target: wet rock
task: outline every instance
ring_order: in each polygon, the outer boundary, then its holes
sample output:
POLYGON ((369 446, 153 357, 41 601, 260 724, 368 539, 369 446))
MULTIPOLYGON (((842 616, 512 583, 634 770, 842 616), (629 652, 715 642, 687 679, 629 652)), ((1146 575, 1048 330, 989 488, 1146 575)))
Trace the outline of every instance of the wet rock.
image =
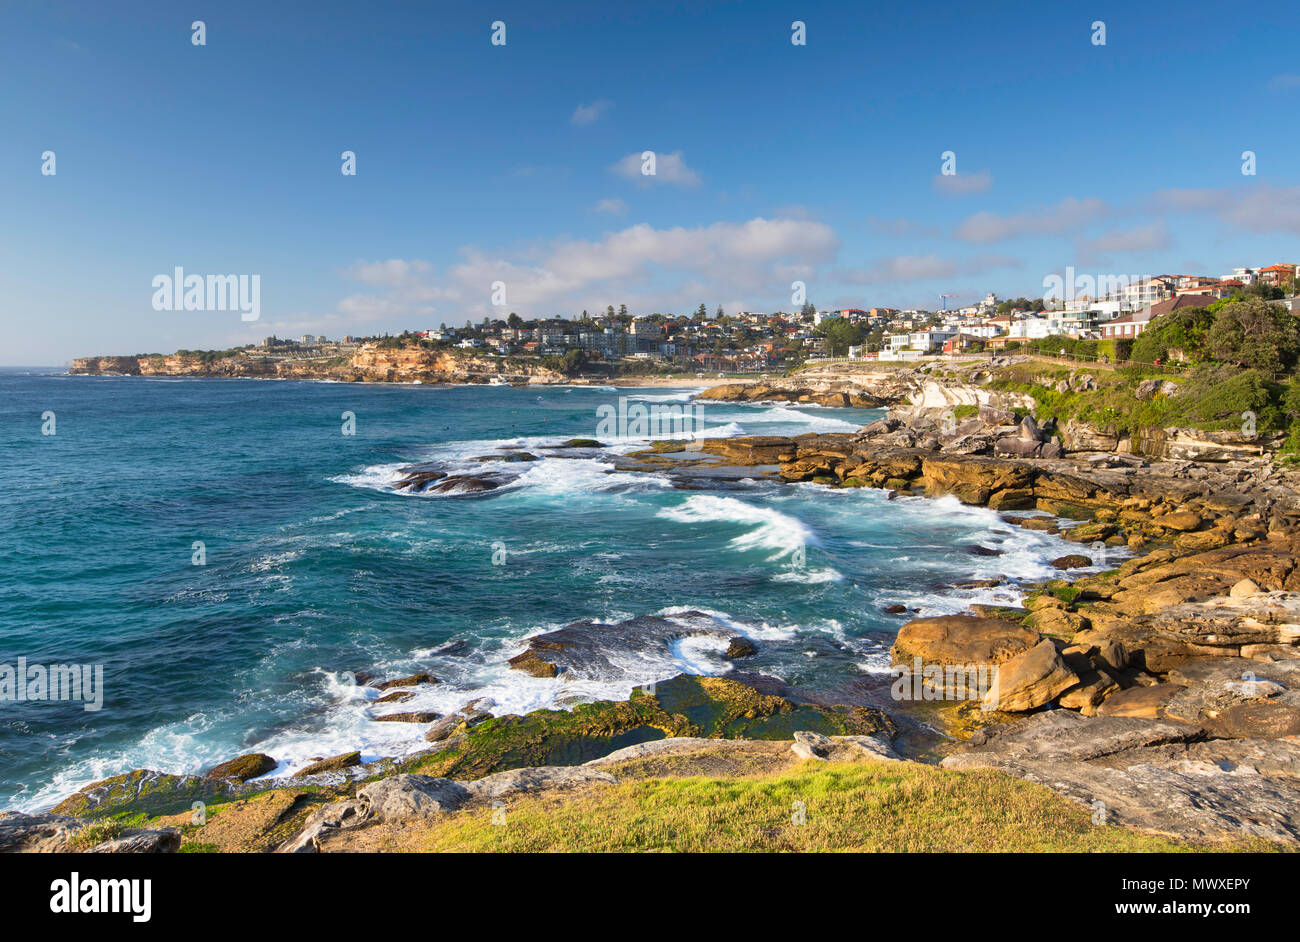
POLYGON ((308 765, 294 774, 294 778, 342 770, 361 765, 360 751, 354 751, 327 758, 308 765))
POLYGON ((540 677, 552 677, 563 673, 586 679, 607 679, 622 676, 623 671, 617 662, 623 659, 670 653, 673 644, 686 637, 707 637, 728 643, 735 635, 735 631, 705 613, 692 611, 670 617, 642 616, 611 624, 585 620, 528 638, 528 649, 508 660, 512 667, 540 677))
POLYGON ((276 769, 277 763, 271 756, 261 753, 249 753, 219 764, 208 771, 204 777, 211 779, 227 778, 242 782, 264 775, 276 769))
POLYGON ((1054 568, 1061 570, 1082 568, 1086 568, 1092 566, 1093 562, 1091 558, 1080 554, 1072 554, 1052 559, 1051 564, 1054 568))
POLYGON ((440 715, 434 712, 422 711, 403 712, 373 716, 372 719, 377 722, 430 723, 438 719, 440 715))
POLYGON ((753 656, 758 653, 758 647, 749 639, 742 636, 734 638, 731 640, 726 651, 723 656, 730 660, 744 658, 753 656))
POLYGON ((378 690, 388 690, 396 688, 409 687, 425 684, 436 684, 440 681, 428 673, 420 672, 409 676, 386 681, 376 685, 378 690))
POLYGON ((449 494, 469 494, 486 492, 497 489, 503 482, 495 477, 466 475, 447 476, 440 481, 424 488, 424 492, 429 492, 449 494))

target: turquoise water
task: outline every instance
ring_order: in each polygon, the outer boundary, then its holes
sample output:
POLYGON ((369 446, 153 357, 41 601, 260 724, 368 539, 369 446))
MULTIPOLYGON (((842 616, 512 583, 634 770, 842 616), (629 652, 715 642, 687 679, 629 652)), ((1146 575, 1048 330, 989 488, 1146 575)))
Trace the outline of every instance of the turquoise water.
MULTIPOLYGON (((760 654, 742 665, 808 690, 850 697, 863 680, 886 671, 889 640, 907 616, 883 615, 882 607, 899 602, 927 614, 962 611, 971 601, 1014 602, 1015 587, 961 591, 952 582, 991 576, 1032 579, 1051 574, 1045 561, 1069 549, 1059 538, 1006 526, 993 513, 948 500, 889 499, 883 492, 749 481, 676 488, 666 476, 610 470, 625 445, 564 459, 544 446, 596 434, 597 408, 624 395, 641 402, 685 401, 687 393, 670 389, 432 387, 231 380, 84 377, 0 370, 0 510, 0 664, 102 664, 105 702, 97 713, 68 702, 0 702, 0 808, 44 808, 89 781, 139 767, 189 773, 254 748, 274 755, 284 775, 313 758, 360 748, 366 760, 422 748, 422 725, 373 722, 375 690, 354 684, 349 671, 391 676, 424 669, 444 680, 396 709, 447 711, 478 695, 492 697, 496 713, 525 711, 586 698, 626 696, 633 686, 687 672, 722 674, 731 669, 714 638, 689 638, 669 649, 619 652, 616 672, 600 677, 535 679, 506 667, 526 636, 582 619, 608 621, 697 610, 759 643, 760 654), (476 496, 406 495, 390 489, 396 468, 418 460, 508 476, 505 487, 476 496), (544 456, 534 463, 476 462, 510 445, 544 456), (342 435, 343 412, 355 413, 356 435, 342 435), (41 435, 46 411, 55 413, 55 435, 41 435), (974 544, 999 548, 997 557, 973 555, 974 544), (194 565, 194 542, 204 543, 205 565, 194 565)), ((702 412, 710 435, 851 431, 879 412, 710 402, 702 412)))

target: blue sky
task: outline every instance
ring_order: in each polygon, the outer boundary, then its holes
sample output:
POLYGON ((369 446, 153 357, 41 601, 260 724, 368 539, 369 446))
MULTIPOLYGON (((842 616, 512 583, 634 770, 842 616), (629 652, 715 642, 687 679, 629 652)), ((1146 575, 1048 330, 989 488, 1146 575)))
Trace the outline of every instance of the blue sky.
POLYGON ((790 308, 790 282, 801 279, 818 306, 935 306, 969 301, 986 293, 1041 295, 1043 278, 1068 266, 1094 274, 1223 273, 1236 266, 1300 260, 1300 65, 1294 56, 1300 30, 1281 15, 1255 19, 1238 4, 1160 3, 945 4, 735 3, 540 3, 96 2, 14 2, 0 4, 0 123, 0 364, 58 364, 74 356, 232 346, 271 334, 358 334, 464 323, 491 314, 564 315, 626 303, 634 313, 790 308), (189 273, 261 275, 261 320, 245 324, 234 311, 154 311, 152 278, 179 265, 189 273), (657 176, 638 173, 642 151, 657 152, 657 176), (340 173, 342 151, 356 152, 357 176, 340 173), (943 151, 955 152, 957 177, 940 175, 943 151), (491 306, 491 283, 506 283, 506 307, 491 306), (205 21, 207 45, 191 44, 191 21, 205 21), (505 21, 506 45, 491 45, 491 21, 505 21), (806 23, 807 45, 791 45, 792 21, 806 23), (55 151, 57 174, 41 175, 41 154, 55 151), (1256 175, 1242 175, 1242 151, 1256 153, 1256 175), (1096 20, 1105 21, 1106 46, 1091 43, 1096 20))

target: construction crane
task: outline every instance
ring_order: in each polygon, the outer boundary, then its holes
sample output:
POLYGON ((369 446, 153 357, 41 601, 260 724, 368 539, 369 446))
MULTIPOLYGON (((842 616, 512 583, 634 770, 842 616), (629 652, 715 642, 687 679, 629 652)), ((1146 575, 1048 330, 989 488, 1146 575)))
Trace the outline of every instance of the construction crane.
POLYGON ((941 294, 940 296, 942 303, 942 310, 946 312, 946 301, 950 296, 945 294, 941 294))

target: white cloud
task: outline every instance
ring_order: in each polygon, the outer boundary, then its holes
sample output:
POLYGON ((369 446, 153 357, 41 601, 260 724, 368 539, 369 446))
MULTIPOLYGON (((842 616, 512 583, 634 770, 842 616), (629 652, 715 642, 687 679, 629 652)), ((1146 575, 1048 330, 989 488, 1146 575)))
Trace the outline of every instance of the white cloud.
POLYGON ((372 319, 445 310, 444 320, 502 314, 490 304, 493 281, 505 282, 507 309, 532 314, 563 313, 624 301, 645 310, 679 308, 687 299, 704 300, 711 297, 759 294, 788 295, 791 280, 808 278, 833 259, 840 243, 830 226, 809 220, 756 218, 742 223, 720 222, 703 227, 656 229, 644 223, 606 234, 598 240, 560 240, 513 259, 469 246, 461 250, 462 259, 438 275, 428 262, 396 259, 355 265, 351 273, 374 291, 345 298, 338 307, 341 312, 372 319))
POLYGON ((958 239, 979 244, 986 244, 1034 235, 1057 235, 1083 226, 1099 218, 1109 211, 1107 204, 1099 199, 1077 199, 1070 197, 1053 206, 1012 215, 1003 216, 990 212, 980 212, 969 217, 957 228, 955 235, 958 239))
POLYGON ((972 174, 959 173, 950 175, 936 174, 932 179, 932 186, 939 192, 955 196, 961 196, 984 192, 992 189, 993 181, 991 172, 986 169, 972 174))
POLYGON ((595 212, 606 213, 613 215, 625 215, 628 211, 628 206, 624 200, 617 198, 608 198, 599 200, 593 208, 595 212))
POLYGON ((1283 232, 1300 234, 1300 186, 1283 187, 1266 184, 1250 185, 1243 190, 1181 189, 1166 190, 1157 193, 1153 201, 1156 208, 1175 212, 1212 214, 1224 223, 1237 228, 1259 232, 1283 232))
POLYGON ((584 126, 592 124, 599 120, 612 109, 613 103, 607 100, 601 99, 587 105, 579 104, 571 115, 570 122, 576 126, 584 126))
POLYGON ((835 273, 836 279, 850 284, 863 285, 910 282, 952 277, 979 275, 997 268, 1020 267, 1023 263, 1021 259, 1008 256, 986 254, 963 259, 942 257, 934 254, 922 255, 898 255, 878 259, 869 268, 840 270, 835 273))
POLYGON ((644 174, 642 169, 645 162, 642 152, 630 153, 610 167, 611 172, 644 185, 654 182, 662 182, 682 186, 697 186, 701 181, 700 176, 692 169, 687 166, 680 150, 670 153, 655 153, 655 175, 644 174))
POLYGON ((1167 226, 1162 219, 1148 224, 1120 230, 1114 230, 1081 242, 1078 247, 1081 258, 1088 263, 1110 253, 1135 253, 1157 251, 1169 248, 1171 241, 1167 226))

